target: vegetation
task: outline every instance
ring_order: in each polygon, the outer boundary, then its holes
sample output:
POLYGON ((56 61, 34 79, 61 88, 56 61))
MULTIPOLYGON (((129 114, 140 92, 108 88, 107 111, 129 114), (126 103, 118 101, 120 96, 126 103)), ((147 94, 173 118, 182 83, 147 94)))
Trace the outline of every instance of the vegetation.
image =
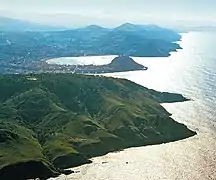
POLYGON ((169 56, 170 52, 180 48, 179 44, 173 43, 180 40, 181 36, 175 32, 171 30, 152 25, 145 26, 129 24, 125 24, 121 26, 113 29, 108 29, 93 25, 87 27, 73 30, 57 31, 18 31, 14 32, 8 31, 4 31, 0 32, 1 37, 0 40, 0 63, 1 60, 13 62, 32 61, 56 57, 72 56, 95 55, 120 55, 148 57, 154 57, 169 56))
MULTIPOLYGON (((147 70, 148 68, 134 61, 131 57, 125 56, 117 56, 119 57, 115 57, 111 62, 111 63, 103 65, 92 65, 94 64, 88 65, 77 65, 79 66, 74 65, 73 68, 73 73, 82 74, 88 73, 89 74, 97 74, 119 72, 130 71, 143 70, 147 70)), ((53 69, 57 70, 55 69, 57 68, 49 68, 53 66, 52 65, 48 68, 53 69)), ((57 66, 55 65, 54 65, 55 67, 57 66)), ((60 65, 59 67, 61 67, 60 65)))
POLYGON ((175 94, 157 92, 143 87, 124 79, 107 78, 99 76, 71 75, 70 74, 34 74, 30 75, 1 75, 0 80, 0 179, 8 179, 45 178, 58 175, 62 169, 79 165, 90 162, 89 158, 106 153, 128 147, 164 143, 178 140, 195 135, 195 133, 188 129, 185 125, 178 123, 171 119, 170 114, 158 103, 163 102, 169 102, 182 101, 186 100, 183 96, 175 94))

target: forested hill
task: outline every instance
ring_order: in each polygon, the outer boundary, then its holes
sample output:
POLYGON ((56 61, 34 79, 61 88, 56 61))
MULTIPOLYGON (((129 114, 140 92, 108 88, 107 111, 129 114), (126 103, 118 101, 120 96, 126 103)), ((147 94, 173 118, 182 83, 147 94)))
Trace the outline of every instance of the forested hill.
POLYGON ((13 32, 0 30, 0 61, 17 63, 18 62, 40 60, 46 58, 70 56, 103 55, 120 55, 146 57, 160 57, 169 56, 171 51, 175 51, 181 47, 177 44, 172 42, 180 41, 181 36, 172 30, 153 25, 136 25, 127 23, 113 29, 104 28, 94 25, 83 28, 63 31, 15 31, 13 32))
POLYGON ((40 74, 36 75, 4 75, 0 76, 0 87, 1 91, 0 96, 0 179, 11 179, 46 178, 57 175, 62 172, 64 168, 71 167, 90 162, 88 159, 91 157, 104 154, 108 152, 122 149, 128 147, 164 143, 183 139, 195 135, 195 132, 191 131, 184 125, 174 121, 169 114, 160 104, 162 102, 173 102, 186 100, 182 95, 156 92, 138 85, 127 80, 94 76, 63 74, 40 74))

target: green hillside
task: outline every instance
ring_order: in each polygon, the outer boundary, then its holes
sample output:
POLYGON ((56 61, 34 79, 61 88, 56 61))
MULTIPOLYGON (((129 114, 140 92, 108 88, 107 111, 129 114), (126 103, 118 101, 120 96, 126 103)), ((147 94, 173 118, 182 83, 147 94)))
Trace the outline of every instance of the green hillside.
POLYGON ((177 123, 171 118, 169 113, 160 105, 160 102, 174 102, 187 100, 183 96, 176 94, 155 92, 124 79, 107 78, 103 77, 65 74, 42 74, 38 75, 0 75, 0 179, 23 179, 39 177, 44 178, 58 175, 63 169, 79 165, 90 162, 88 158, 128 147, 164 143, 178 140, 195 135, 195 132, 190 131, 185 125, 177 123))

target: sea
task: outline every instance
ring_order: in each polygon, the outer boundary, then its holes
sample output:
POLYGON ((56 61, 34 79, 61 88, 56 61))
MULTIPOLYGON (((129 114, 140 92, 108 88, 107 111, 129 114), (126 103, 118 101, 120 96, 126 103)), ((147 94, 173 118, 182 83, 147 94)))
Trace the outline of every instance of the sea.
MULTIPOLYGON (((179 103, 176 105, 165 105, 174 115, 184 119, 193 119, 197 122, 208 124, 214 127, 214 123, 216 122, 216 32, 190 32, 182 34, 182 39, 179 43, 182 48, 176 52, 172 52, 170 57, 149 58, 143 57, 132 57, 136 62, 148 67, 148 71, 137 71, 103 74, 105 76, 111 76, 121 78, 125 78, 146 87, 160 91, 164 91, 180 93, 193 101, 185 103, 179 103)), ((107 64, 111 62, 115 55, 108 56, 97 56, 75 57, 66 57, 47 60, 48 63, 61 64, 67 64, 71 65, 80 64, 84 65, 91 64, 98 65, 107 64)))
MULTIPOLYGON (((179 93, 192 100, 187 102, 162 104, 172 115, 175 120, 186 125, 191 129, 197 132, 197 136, 182 141, 148 147, 133 148, 119 153, 118 155, 110 154, 97 158, 93 159, 93 165, 85 165, 77 169, 82 173, 71 177, 69 175, 68 179, 82 179, 95 177, 91 179, 186 179, 203 179, 216 180, 216 32, 191 32, 182 34, 182 39, 179 43, 182 48, 176 52, 172 52, 170 57, 150 58, 132 57, 137 62, 148 67, 148 71, 137 71, 103 74, 105 76, 109 76, 127 79, 146 87, 160 91, 179 93), (102 168, 100 163, 106 160, 110 162, 102 168), (126 158, 129 163, 127 167, 123 164, 126 158), (122 168, 128 170, 121 173, 122 168), (132 164, 130 164, 130 159, 134 160, 132 164), (102 172, 97 172, 99 167, 102 172), (134 175, 129 172, 136 172, 134 175), (151 158, 148 157, 151 153, 151 158)), ((63 58, 48 60, 49 63, 66 64, 108 64, 116 56, 113 55, 109 56, 63 58)))

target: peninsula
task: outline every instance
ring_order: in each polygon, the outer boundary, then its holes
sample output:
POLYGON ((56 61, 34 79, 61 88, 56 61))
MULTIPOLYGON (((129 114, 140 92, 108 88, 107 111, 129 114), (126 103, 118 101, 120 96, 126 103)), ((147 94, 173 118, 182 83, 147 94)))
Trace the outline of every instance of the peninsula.
MULTIPOLYGON (((90 158, 96 156, 104 154, 129 147, 142 146, 172 142, 193 136, 197 133, 190 130, 184 125, 177 122, 172 119, 170 114, 159 104, 163 102, 176 102, 188 100, 181 95, 169 93, 164 93, 151 90, 124 79, 108 78, 97 76, 70 74, 31 74, 27 75, 1 75, 0 80, 0 179, 27 179, 38 178, 45 179, 50 177, 57 176, 61 173, 71 173, 63 169, 76 166, 86 163, 90 163, 90 158)), ((114 61, 113 65, 118 67, 118 61, 114 61)))
POLYGON ((61 31, 63 30, 47 31, 20 31, 16 32, 12 31, 4 31, 0 30, 0 73, 27 73, 29 72, 28 68, 32 69, 35 66, 39 66, 42 59, 49 59, 61 57, 99 56, 108 55, 122 55, 134 57, 166 57, 170 56, 170 53, 182 48, 176 42, 181 40, 181 35, 170 29, 164 28, 154 25, 138 25, 127 23, 111 29, 93 25, 83 28, 61 31))
MULTIPOLYGON (((128 56, 120 55, 112 60, 111 63, 104 65, 92 65, 94 64, 88 65, 60 65, 52 63, 52 64, 49 63, 49 59, 46 63, 41 64, 41 67, 38 67, 38 70, 43 69, 43 72, 61 72, 68 73, 87 74, 97 74, 106 73, 123 72, 128 71, 143 70, 147 70, 148 68, 142 65, 135 62, 132 58, 128 56)), ((34 68, 36 67, 35 65, 34 68)))

